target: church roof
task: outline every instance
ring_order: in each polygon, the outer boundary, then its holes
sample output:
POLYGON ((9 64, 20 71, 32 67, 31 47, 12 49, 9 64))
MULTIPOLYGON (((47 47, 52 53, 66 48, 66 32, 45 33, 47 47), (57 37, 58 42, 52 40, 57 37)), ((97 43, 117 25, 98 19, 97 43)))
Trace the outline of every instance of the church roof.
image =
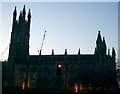
POLYGON ((60 62, 61 63, 66 62, 73 63, 82 62, 83 64, 83 61, 87 63, 91 63, 94 62, 95 55, 94 54, 92 55, 89 54, 85 55, 79 55, 76 54, 72 55, 30 55, 29 57, 29 61, 32 62, 43 62, 43 63, 47 62, 45 63, 50 62, 48 63, 53 62, 60 62))

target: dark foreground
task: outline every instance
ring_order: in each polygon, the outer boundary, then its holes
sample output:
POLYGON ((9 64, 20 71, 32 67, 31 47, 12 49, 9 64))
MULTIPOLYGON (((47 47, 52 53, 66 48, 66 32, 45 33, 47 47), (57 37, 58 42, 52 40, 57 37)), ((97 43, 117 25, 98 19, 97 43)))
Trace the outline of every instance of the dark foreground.
POLYGON ((6 88, 3 89, 1 94, 120 94, 120 88, 118 89, 109 90, 103 91, 104 90, 98 91, 93 90, 95 91, 81 91, 75 92, 70 90, 60 89, 50 89, 52 90, 44 89, 23 89, 25 90, 16 88, 8 89, 4 89, 6 88))

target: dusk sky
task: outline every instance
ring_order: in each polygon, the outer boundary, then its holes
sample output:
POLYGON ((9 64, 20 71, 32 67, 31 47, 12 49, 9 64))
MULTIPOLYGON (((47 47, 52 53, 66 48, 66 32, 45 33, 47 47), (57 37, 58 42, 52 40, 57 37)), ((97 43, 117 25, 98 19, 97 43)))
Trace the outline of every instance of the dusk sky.
MULTIPOLYGON (((32 19, 31 18, 30 39, 30 54, 38 55, 37 51, 40 49, 44 32, 45 30, 47 31, 46 36, 46 38, 44 42, 42 54, 50 54, 52 53, 52 49, 54 49, 55 54, 64 54, 65 49, 67 49, 69 55, 70 54, 77 54, 79 47, 81 50, 81 54, 93 54, 96 44, 96 40, 99 29, 101 32, 102 37, 104 36, 106 41, 107 47, 111 51, 112 47, 115 47, 116 53, 118 52, 118 3, 116 3, 120 0, 50 0, 49 3, 48 4, 48 0, 44 0, 45 3, 38 2, 41 1, 42 0, 31 0, 32 2, 27 2, 29 3, 21 2, 23 3, 11 2, 12 1, 17 1, 15 0, 4 0, 4 2, 6 1, 11 1, 6 3, 0 2, 0 56, 1 54, 0 60, 7 60, 8 56, 9 49, 2 55, 1 55, 6 48, 9 47, 11 35, 12 27, 13 11, 16 5, 17 9, 17 19, 18 19, 20 12, 20 10, 22 10, 24 5, 26 5, 26 13, 27 15, 29 9, 31 9, 32 19), (53 2, 56 1, 61 1, 64 3, 55 3, 53 2), (75 4, 75 1, 83 1, 86 3, 80 2, 76 2, 75 4), (34 4, 33 2, 38 1, 34 4)), ((1 71, 2 69, 0 64, 0 75, 2 74, 1 71)), ((0 84, 2 83, 0 79, 0 84)), ((0 87, 0 92, 1 90, 1 85, 0 87)), ((26 1, 28 0, 23 0, 26 1)), ((0 78, 1 80, 1 75, 0 78)))
MULTIPOLYGON (((38 50, 40 49, 44 32, 46 29, 46 36, 43 47, 42 54, 50 54, 52 53, 52 49, 54 49, 55 54, 64 54, 65 49, 67 49, 69 55, 70 54, 77 54, 79 47, 81 50, 81 54, 93 54, 96 44, 96 40, 99 29, 101 32, 102 38, 104 35, 106 42, 107 46, 107 50, 108 49, 112 50, 112 47, 115 47, 116 53, 118 50, 118 9, 117 2, 89 2, 91 3, 85 2, 67 2, 69 3, 61 2, 63 3, 57 2, 42 3, 40 2, 31 2, 27 3, 23 2, 21 3, 13 2, 7 3, 9 2, 5 3, 2 3, 2 30, 0 42, 1 46, 0 53, 2 53, 5 49, 5 48, 9 46, 10 42, 12 27, 12 26, 13 11, 16 5, 17 9, 17 20, 19 17, 20 11, 22 10, 24 5, 26 5, 26 20, 27 18, 28 10, 31 9, 31 13, 32 17, 31 18, 30 39, 30 54, 33 55, 38 55, 38 50)), ((8 57, 8 51, 9 53, 8 49, 1 58, 3 58, 5 61, 8 57)))

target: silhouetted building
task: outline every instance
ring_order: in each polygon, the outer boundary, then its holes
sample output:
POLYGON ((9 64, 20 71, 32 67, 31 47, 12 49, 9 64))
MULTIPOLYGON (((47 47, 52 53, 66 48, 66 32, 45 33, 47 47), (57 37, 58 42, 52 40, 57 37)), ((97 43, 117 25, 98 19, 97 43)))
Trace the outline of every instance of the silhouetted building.
POLYGON ((12 28, 10 45, 9 52, 9 56, 8 61, 3 63, 3 73, 2 78, 3 76, 2 82, 3 92, 11 88, 31 89, 42 90, 52 90, 63 89, 72 91, 76 91, 97 90, 97 91, 102 90, 109 90, 113 88, 117 88, 118 86, 116 74, 116 65, 115 58, 116 56, 114 47, 112 50, 112 54, 111 56, 109 51, 108 49, 108 54, 106 54, 107 50, 107 47, 104 36, 102 40, 100 31, 98 32, 98 36, 96 42, 96 46, 94 54, 81 54, 79 49, 77 54, 67 54, 67 49, 65 49, 65 53, 61 55, 56 55, 55 56, 53 48, 51 55, 29 55, 29 43, 30 31, 31 13, 29 8, 29 10, 27 18, 29 19, 25 20, 26 14, 25 5, 23 9, 20 13, 19 18, 17 21, 16 18, 17 15, 16 6, 13 13, 13 23, 12 28))
POLYGON ((120 69, 118 67, 117 72, 117 74, 118 86, 120 89, 120 69))

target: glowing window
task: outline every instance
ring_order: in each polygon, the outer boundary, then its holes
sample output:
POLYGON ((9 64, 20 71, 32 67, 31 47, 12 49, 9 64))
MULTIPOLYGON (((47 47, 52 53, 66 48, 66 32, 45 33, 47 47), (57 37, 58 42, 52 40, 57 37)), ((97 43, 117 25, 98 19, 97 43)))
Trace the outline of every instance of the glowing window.
POLYGON ((62 64, 58 64, 57 66, 58 68, 62 68, 62 64))

